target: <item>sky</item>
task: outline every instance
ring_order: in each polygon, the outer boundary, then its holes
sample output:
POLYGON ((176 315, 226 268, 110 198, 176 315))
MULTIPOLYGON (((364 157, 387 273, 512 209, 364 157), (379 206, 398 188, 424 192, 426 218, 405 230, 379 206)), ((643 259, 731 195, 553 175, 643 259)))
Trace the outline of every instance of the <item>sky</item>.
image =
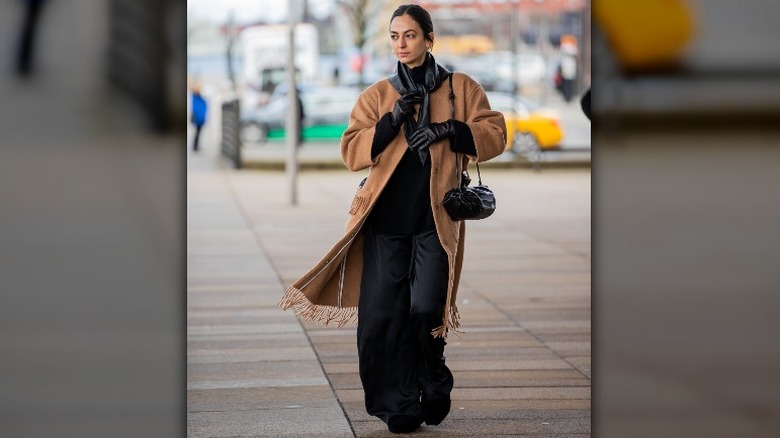
MULTIPOLYGON (((231 10, 235 10, 235 18, 238 23, 253 21, 262 19, 274 22, 280 22, 286 20, 289 0, 188 0, 188 16, 192 18, 207 19, 219 22, 226 21, 231 10)), ((334 6, 335 0, 309 0, 309 5, 312 13, 316 16, 324 17, 334 6)))

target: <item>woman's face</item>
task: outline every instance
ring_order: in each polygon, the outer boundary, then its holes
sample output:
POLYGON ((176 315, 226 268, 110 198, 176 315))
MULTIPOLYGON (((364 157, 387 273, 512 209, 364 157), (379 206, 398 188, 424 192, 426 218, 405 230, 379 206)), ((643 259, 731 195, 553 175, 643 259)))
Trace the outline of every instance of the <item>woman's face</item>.
MULTIPOLYGON (((410 16, 405 14, 394 18, 391 22, 390 29, 390 37, 392 50, 400 62, 411 68, 419 66, 424 63, 427 50, 432 43, 424 38, 423 32, 419 24, 410 16)), ((433 40, 433 32, 429 35, 433 40)))

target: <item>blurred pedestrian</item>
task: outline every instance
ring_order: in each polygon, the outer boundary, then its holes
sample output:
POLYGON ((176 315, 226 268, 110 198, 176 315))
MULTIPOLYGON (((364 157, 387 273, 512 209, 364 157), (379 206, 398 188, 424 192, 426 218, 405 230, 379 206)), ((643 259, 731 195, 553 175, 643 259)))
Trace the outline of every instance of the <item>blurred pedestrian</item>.
POLYGON ((441 205, 444 194, 458 183, 456 160, 464 167, 471 161, 485 161, 499 155, 505 149, 506 127, 502 113, 492 111, 483 88, 466 74, 449 72, 429 53, 435 41, 431 16, 418 5, 402 5, 393 13, 389 28, 390 45, 398 60, 396 73, 366 89, 355 104, 341 142, 342 159, 351 171, 371 170, 358 188, 349 212, 346 234, 313 269, 292 284, 279 304, 285 309, 292 307, 303 319, 344 324, 357 320, 359 370, 367 413, 383 420, 394 434, 412 432, 422 424, 439 425, 451 408, 450 394, 455 380, 445 363, 444 350, 447 333, 460 327, 456 298, 463 259, 465 223, 451 220, 441 205))
POLYGON ((196 153, 199 149, 199 139, 201 131, 206 121, 208 106, 206 101, 201 94, 200 86, 195 85, 192 90, 191 105, 192 116, 191 121, 195 127, 195 132, 192 149, 196 153))
POLYGON ((25 13, 19 38, 16 61, 16 71, 19 76, 26 77, 30 76, 33 70, 33 64, 35 48, 35 42, 38 31, 41 11, 46 0, 25 0, 25 13))
POLYGON ((555 70, 553 78, 554 87, 558 92, 563 93, 562 86, 563 81, 562 76, 562 71, 561 73, 562 68, 560 63, 558 63, 555 70))
POLYGON ((574 49, 571 49, 566 46, 563 51, 563 55, 561 59, 560 68, 560 87, 564 100, 568 103, 573 99, 575 91, 575 82, 577 75, 577 66, 576 53, 574 49))
POLYGON ((302 100, 300 96, 301 94, 300 89, 296 88, 296 106, 298 118, 298 128, 296 142, 296 147, 302 147, 303 143, 303 135, 305 116, 305 111, 304 106, 302 100))

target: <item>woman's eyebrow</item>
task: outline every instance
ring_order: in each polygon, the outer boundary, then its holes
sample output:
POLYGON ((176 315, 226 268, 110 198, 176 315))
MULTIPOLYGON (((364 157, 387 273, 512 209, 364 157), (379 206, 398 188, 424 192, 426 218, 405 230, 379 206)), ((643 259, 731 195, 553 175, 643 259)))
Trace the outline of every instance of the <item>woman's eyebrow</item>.
MULTIPOLYGON (((417 32, 413 29, 408 29, 400 32, 401 33, 406 33, 411 31, 412 32, 417 32)), ((396 31, 390 30, 391 35, 392 34, 397 33, 395 34, 400 33, 396 31)))

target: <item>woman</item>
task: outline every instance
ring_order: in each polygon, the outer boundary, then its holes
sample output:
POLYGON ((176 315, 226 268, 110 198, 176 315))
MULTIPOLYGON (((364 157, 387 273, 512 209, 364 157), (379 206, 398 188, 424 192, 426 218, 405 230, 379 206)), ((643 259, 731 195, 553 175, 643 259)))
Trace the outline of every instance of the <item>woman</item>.
POLYGON ((483 88, 464 73, 452 73, 436 63, 430 52, 435 40, 430 14, 418 5, 401 5, 392 15, 389 32, 391 47, 399 62, 396 74, 365 89, 356 103, 340 145, 345 166, 354 171, 369 169, 369 175, 360 185, 350 208, 346 234, 316 266, 289 288, 279 304, 285 309, 291 307, 303 319, 326 322, 336 321, 340 326, 358 319, 357 335, 359 367, 367 412, 383 420, 392 433, 412 432, 422 424, 438 425, 449 412, 453 377, 445 363, 443 352, 448 331, 459 327, 456 297, 463 257, 464 223, 451 221, 441 204, 445 192, 457 185, 456 159, 464 166, 469 160, 484 161, 499 155, 504 149, 507 134, 502 114, 491 110, 483 88))

